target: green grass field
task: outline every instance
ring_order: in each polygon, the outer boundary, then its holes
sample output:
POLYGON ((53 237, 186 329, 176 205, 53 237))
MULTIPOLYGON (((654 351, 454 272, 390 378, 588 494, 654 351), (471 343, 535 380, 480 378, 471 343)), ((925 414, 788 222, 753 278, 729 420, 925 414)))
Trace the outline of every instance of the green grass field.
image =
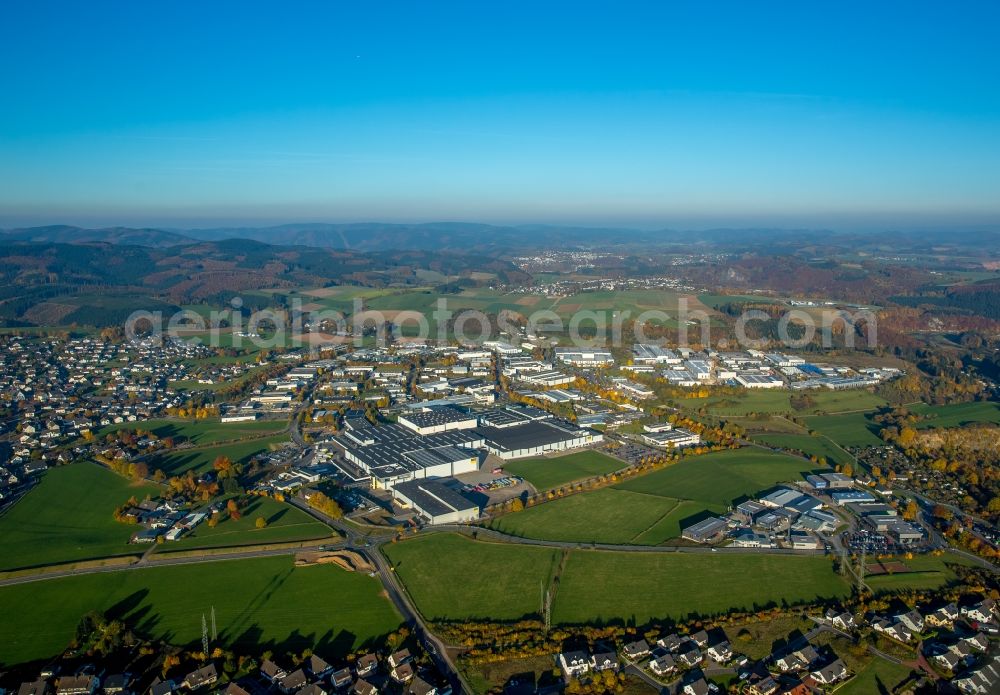
POLYGON ((825 437, 816 437, 805 434, 762 434, 751 437, 756 441, 777 448, 801 451, 808 456, 813 455, 824 458, 832 465, 853 462, 853 457, 836 446, 825 437))
POLYGON ((884 443, 876 434, 877 428, 866 413, 851 413, 836 415, 814 416, 804 418, 808 427, 824 435, 841 446, 848 447, 879 446, 884 443))
POLYGON ((689 457, 672 466, 620 483, 616 488, 636 492, 702 502, 706 504, 727 506, 740 498, 752 495, 785 481, 799 481, 814 468, 810 463, 798 458, 774 452, 745 447, 737 450, 728 450, 689 457))
POLYGON ((752 609, 772 604, 791 603, 848 595, 850 586, 834 572, 828 558, 744 554, 723 556, 714 554, 628 553, 573 551, 562 575, 553 610, 553 621, 566 624, 628 620, 640 625, 665 617, 680 619, 690 615, 714 615, 737 609, 752 609))
POLYGON ((504 463, 505 472, 522 477, 540 491, 557 488, 574 481, 614 472, 625 467, 626 463, 595 450, 587 450, 561 456, 532 458, 504 463))
POLYGON ((873 693, 888 693, 895 692, 895 687, 907 679, 912 670, 907 666, 890 662, 880 658, 872 658, 866 666, 849 681, 836 691, 840 695, 869 695, 873 693))
POLYGON ((211 470, 213 463, 218 456, 223 455, 238 463, 245 463, 257 454, 268 451, 271 447, 288 441, 287 436, 277 435, 225 445, 172 452, 156 458, 151 464, 151 469, 161 469, 169 476, 181 475, 189 470, 201 473, 211 470))
POLYGON ((683 528, 701 519, 708 513, 721 513, 736 499, 755 494, 780 482, 798 480, 812 468, 809 463, 797 458, 762 450, 744 448, 691 457, 669 467, 610 487, 571 495, 499 517, 491 525, 494 529, 520 537, 583 543, 658 545, 679 537, 683 528))
POLYGON ((263 497, 255 497, 243 511, 240 520, 226 519, 213 528, 204 523, 200 524, 193 533, 175 542, 170 542, 156 548, 158 553, 206 548, 234 547, 320 539, 332 537, 335 533, 324 524, 315 520, 304 512, 287 504, 263 497), (255 525, 257 517, 264 517, 269 522, 265 528, 257 529, 255 525))
POLYGON ((917 429, 935 427, 957 427, 972 423, 989 423, 1000 424, 1000 403, 985 401, 938 406, 933 406, 925 404, 917 404, 909 407, 910 412, 929 418, 916 425, 917 429))
MULTIPOLYGON (((828 558, 741 554, 629 553, 583 550, 571 550, 554 596, 553 618, 556 623, 572 624, 607 621, 633 621, 639 625, 667 617, 679 619, 693 613, 716 614, 729 610, 847 595, 849 587, 845 580, 835 573, 828 558)), ((547 586, 560 551, 537 547, 476 541, 453 534, 433 534, 402 541, 384 548, 421 612, 429 619, 458 619, 483 617, 506 621, 538 612, 542 585, 547 586)))
POLYGON ((195 445, 208 445, 214 443, 283 432, 289 425, 284 421, 260 421, 229 423, 205 420, 187 420, 155 419, 146 421, 115 424, 103 428, 96 433, 97 438, 102 438, 108 433, 120 430, 141 430, 151 432, 160 438, 171 437, 178 441, 185 440, 195 445))
POLYGON ((936 589, 957 580, 957 575, 949 565, 970 565, 973 561, 958 555, 948 554, 937 557, 931 555, 915 555, 913 559, 903 561, 911 571, 891 574, 869 575, 864 578, 872 590, 890 592, 914 589, 919 590, 936 589))
POLYGON ((684 519, 689 525, 707 509, 718 512, 724 509, 716 505, 707 506, 702 502, 682 501, 664 496, 644 494, 613 488, 604 488, 590 492, 577 494, 503 516, 491 524, 491 528, 520 537, 584 543, 659 545, 670 539, 679 537, 684 519))
POLYGON ((539 612, 541 604, 541 588, 548 585, 559 557, 558 550, 509 544, 480 542, 455 534, 429 534, 384 547, 385 553, 424 616, 432 620, 456 620, 468 618, 488 618, 496 620, 511 620, 539 612))
POLYGON ((400 618, 383 594, 379 580, 326 565, 294 568, 291 557, 267 558, 138 569, 47 580, 0 588, 0 609, 5 617, 0 623, 0 663, 9 664, 52 657, 67 646, 82 615, 96 609, 111 617, 122 618, 142 636, 181 646, 193 645, 201 639, 202 617, 215 608, 221 646, 242 647, 244 652, 257 654, 269 648, 277 653, 309 647, 330 660, 364 644, 376 642, 399 626, 400 618))
POLYGON ((139 485, 95 464, 82 462, 52 469, 45 473, 43 480, 0 518, 0 570, 6 570, 72 562, 99 558, 141 554, 143 549, 126 544, 137 527, 114 521, 113 510, 134 495, 140 500, 147 494, 157 494, 158 487, 151 485, 139 485))

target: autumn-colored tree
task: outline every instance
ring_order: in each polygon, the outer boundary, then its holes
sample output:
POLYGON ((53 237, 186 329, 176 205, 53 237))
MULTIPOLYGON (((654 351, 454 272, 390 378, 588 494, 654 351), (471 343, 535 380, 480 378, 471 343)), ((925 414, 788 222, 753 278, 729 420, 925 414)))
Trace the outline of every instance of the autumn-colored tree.
POLYGON ((262 516, 258 516, 255 521, 255 527, 258 529, 263 529, 267 527, 267 520, 262 516))

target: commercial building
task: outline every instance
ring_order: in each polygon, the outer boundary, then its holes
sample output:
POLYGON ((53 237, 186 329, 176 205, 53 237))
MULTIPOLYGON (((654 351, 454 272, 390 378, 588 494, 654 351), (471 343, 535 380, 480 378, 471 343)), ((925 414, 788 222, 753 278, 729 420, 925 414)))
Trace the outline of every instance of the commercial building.
POLYGON ((478 425, 478 418, 473 414, 448 406, 443 407, 426 407, 422 410, 417 412, 408 411, 398 417, 398 423, 421 435, 425 436, 455 430, 471 429, 478 425))
POLYGON ((344 432, 331 441, 343 451, 344 458, 371 476, 372 487, 390 489, 400 482, 431 477, 448 477, 478 470, 480 449, 485 445, 483 437, 474 429, 451 430, 426 436, 420 435, 408 428, 398 424, 375 426, 362 419, 348 418, 344 432))
POLYGON ((393 497, 403 504, 409 507, 428 520, 430 524, 460 523, 474 520, 479 517, 479 507, 439 479, 422 479, 398 483, 392 490, 393 497))
POLYGON ((678 448, 697 445, 701 440, 699 435, 683 428, 677 428, 664 431, 652 432, 643 432, 642 437, 644 442, 653 446, 657 446, 667 448, 678 448))
POLYGON ((557 359, 566 364, 579 367, 601 367, 614 365, 615 361, 610 351, 605 349, 595 348, 555 348, 555 355, 557 359))
POLYGON ((657 365, 664 364, 680 364, 682 359, 672 351, 655 344, 646 344, 638 343, 633 345, 633 362, 636 364, 657 365))
POLYGON ((728 528, 728 524, 725 519, 717 517, 710 517, 685 528, 682 532, 682 538, 699 543, 709 543, 721 539, 728 528))
POLYGON ((481 417, 482 425, 475 430, 482 438, 488 451, 505 461, 586 446, 603 440, 602 433, 586 428, 582 428, 570 422, 553 418, 548 414, 533 408, 507 408, 490 411, 481 417))

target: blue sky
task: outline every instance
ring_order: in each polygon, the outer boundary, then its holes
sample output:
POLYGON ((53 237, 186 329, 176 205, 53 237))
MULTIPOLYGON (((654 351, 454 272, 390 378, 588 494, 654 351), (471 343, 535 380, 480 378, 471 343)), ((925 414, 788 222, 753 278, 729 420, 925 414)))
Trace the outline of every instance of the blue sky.
POLYGON ((404 221, 456 220, 669 226, 758 225, 849 227, 991 226, 1000 221, 1000 59, 994 43, 1000 8, 996 2, 688 2, 436 2, 150 3, 6 2, 0 13, 0 226, 41 223, 188 225, 371 220, 404 221))

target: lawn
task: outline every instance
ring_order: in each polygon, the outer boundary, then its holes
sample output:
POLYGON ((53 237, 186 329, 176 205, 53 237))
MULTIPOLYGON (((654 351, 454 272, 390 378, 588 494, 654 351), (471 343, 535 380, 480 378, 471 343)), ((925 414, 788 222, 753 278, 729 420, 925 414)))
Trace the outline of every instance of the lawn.
POLYGON ((548 586, 560 553, 552 549, 511 544, 478 542, 461 535, 434 533, 383 546, 385 553, 425 618, 432 620, 458 620, 470 618, 487 618, 497 620, 512 620, 540 612, 542 588, 548 586))
POLYGON ((218 446, 176 451, 159 457, 151 463, 151 469, 161 469, 169 476, 176 476, 192 470, 198 474, 212 470, 212 465, 216 458, 223 455, 238 463, 245 463, 258 454, 268 451, 271 447, 289 441, 285 435, 278 435, 218 446))
POLYGON ((710 414, 720 416, 744 416, 751 413, 766 414, 799 414, 832 413, 861 410, 873 410, 886 404, 884 399, 863 389, 839 391, 822 390, 807 393, 815 404, 804 410, 799 411, 791 407, 791 393, 783 389, 749 390, 737 395, 714 396, 706 399, 685 400, 680 403, 682 407, 698 408, 705 407, 710 414))
POLYGON ((890 693, 895 692, 895 687, 907 679, 912 670, 907 666, 890 662, 880 658, 872 658, 868 664, 852 679, 836 691, 840 695, 869 695, 873 693, 890 693))
POLYGON ((878 428, 869 418, 869 413, 849 413, 849 414, 814 416, 804 418, 806 425, 811 429, 819 432, 841 446, 849 447, 879 446, 885 443, 877 435, 878 428))
POLYGON ((175 542, 170 542, 156 548, 158 552, 268 544, 329 538, 334 535, 334 531, 302 511, 287 504, 263 497, 255 497, 243 511, 240 520, 226 519, 213 528, 204 523, 200 524, 193 533, 175 542), (255 527, 257 517, 264 517, 268 522, 265 528, 259 529, 255 527))
POLYGON ((192 646, 201 639, 202 615, 209 616, 214 606, 221 647, 242 647, 242 652, 258 654, 270 648, 278 653, 307 647, 332 660, 362 645, 379 642, 381 637, 397 628, 400 620, 378 581, 363 574, 350 573, 329 564, 295 569, 289 556, 137 569, 60 578, 0 588, 0 610, 6 618, 0 623, 0 663, 9 664, 52 657, 67 646, 81 617, 90 610, 100 610, 110 617, 121 618, 142 636, 181 646, 192 646))
POLYGON ((39 484, 0 518, 0 570, 30 567, 109 557, 141 554, 142 549, 127 544, 136 527, 113 520, 113 510, 134 495, 139 499, 157 492, 157 486, 135 483, 93 463, 80 462, 48 470, 39 484))
POLYGON ((819 458, 825 458, 830 465, 849 463, 853 463, 853 457, 833 444, 829 439, 805 434, 761 434, 752 436, 754 440, 772 447, 795 451, 801 451, 807 456, 815 455, 819 458))
POLYGON ((1000 403, 983 401, 939 406, 933 406, 925 404, 917 404, 909 407, 910 412, 929 418, 916 425, 917 429, 935 427, 957 427, 972 423, 991 423, 1000 424, 1000 403))
POLYGON ((252 421, 232 423, 204 420, 188 420, 154 419, 149 421, 123 423, 107 426, 98 431, 97 436, 100 440, 110 432, 121 430, 139 430, 151 432, 160 438, 171 437, 178 441, 188 441, 195 445, 208 445, 220 442, 280 433, 289 427, 287 421, 252 421))
POLYGON ((682 619, 694 615, 717 615, 733 610, 751 610, 773 604, 794 603, 848 595, 848 583, 834 572, 829 558, 748 554, 674 553, 633 553, 577 550, 572 551, 561 578, 553 609, 553 622, 568 624, 624 620, 640 625, 664 618, 682 619))
POLYGON ((626 466, 623 462, 598 451, 588 450, 561 456, 532 458, 504 463, 505 472, 522 477, 540 491, 557 488, 574 481, 614 472, 626 466))
POLYGON ((634 478, 617 485, 618 489, 648 494, 702 502, 706 505, 730 506, 735 500, 758 493, 785 481, 799 481, 815 467, 800 458, 748 447, 735 450, 728 450, 685 458, 681 462, 652 473, 634 478))

